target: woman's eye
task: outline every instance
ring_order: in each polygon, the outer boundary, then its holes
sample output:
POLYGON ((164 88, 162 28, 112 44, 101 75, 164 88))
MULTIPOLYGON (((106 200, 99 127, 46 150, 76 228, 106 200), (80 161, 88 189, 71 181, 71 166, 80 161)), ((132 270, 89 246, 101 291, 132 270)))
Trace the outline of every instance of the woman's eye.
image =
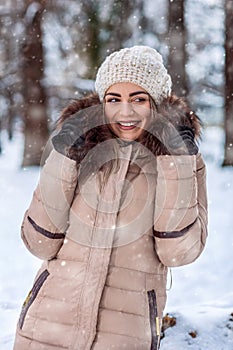
POLYGON ((120 100, 116 98, 109 98, 105 101, 108 103, 113 103, 121 101, 120 100))
POLYGON ((146 101, 146 98, 142 97, 137 97, 132 100, 133 104, 134 102, 138 103, 142 103, 146 101))

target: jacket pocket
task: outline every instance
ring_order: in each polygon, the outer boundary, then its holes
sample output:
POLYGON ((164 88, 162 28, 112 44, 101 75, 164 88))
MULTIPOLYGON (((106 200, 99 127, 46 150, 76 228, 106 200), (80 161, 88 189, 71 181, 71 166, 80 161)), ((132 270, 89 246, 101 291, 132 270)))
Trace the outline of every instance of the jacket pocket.
POLYGON ((148 291, 147 292, 149 307, 149 315, 150 319, 151 335, 151 345, 150 350, 157 350, 159 349, 160 335, 160 324, 158 314, 157 305, 156 294, 154 290, 155 289, 148 291))
POLYGON ((48 270, 44 270, 38 277, 34 283, 34 284, 28 295, 25 300, 23 304, 19 319, 19 328, 22 329, 26 315, 30 307, 36 298, 39 292, 45 281, 49 275, 49 274, 48 270))

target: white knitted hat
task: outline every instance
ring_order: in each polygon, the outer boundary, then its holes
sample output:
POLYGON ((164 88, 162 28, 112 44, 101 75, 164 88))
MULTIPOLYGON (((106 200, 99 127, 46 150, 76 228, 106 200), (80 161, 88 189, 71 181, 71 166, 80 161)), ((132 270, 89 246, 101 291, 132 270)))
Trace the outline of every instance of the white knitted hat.
POLYGON ((95 84, 95 88, 101 101, 102 101, 106 92, 111 85, 121 82, 130 82, 142 87, 147 91, 154 100, 156 104, 160 103, 163 98, 169 96, 171 93, 171 84, 172 86, 171 78, 163 64, 162 56, 153 48, 146 46, 134 46, 130 48, 124 48, 109 55, 101 65, 97 72, 95 84))

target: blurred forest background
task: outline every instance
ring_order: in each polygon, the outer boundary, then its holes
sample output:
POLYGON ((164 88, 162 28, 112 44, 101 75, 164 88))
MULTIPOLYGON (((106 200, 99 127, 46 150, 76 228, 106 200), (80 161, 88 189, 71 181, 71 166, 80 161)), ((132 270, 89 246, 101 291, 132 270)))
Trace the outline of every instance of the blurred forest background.
MULTIPOLYGON (((173 80, 173 91, 179 96, 184 96, 206 125, 218 125, 225 130, 225 154, 222 166, 233 165, 233 0, 127 0, 123 1, 115 0, 0 0, 0 130, 6 130, 10 139, 14 137, 15 130, 21 129, 25 136, 25 142, 22 166, 39 165, 44 147, 62 108, 71 100, 94 89, 93 81, 98 66, 109 53, 123 47, 139 44, 152 46, 163 55, 165 63, 173 80)), ((5 147, 0 143, 0 152, 5 147)))

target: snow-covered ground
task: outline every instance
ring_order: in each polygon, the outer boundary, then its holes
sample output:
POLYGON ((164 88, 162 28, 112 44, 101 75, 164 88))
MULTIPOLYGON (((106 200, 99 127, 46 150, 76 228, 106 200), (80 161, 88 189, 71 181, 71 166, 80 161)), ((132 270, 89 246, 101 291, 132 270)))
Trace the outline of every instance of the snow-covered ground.
MULTIPOLYGON (((233 264, 232 260, 233 240, 233 168, 220 168, 223 156, 223 132, 217 127, 208 127, 204 133, 201 149, 207 165, 207 171, 209 206, 209 236, 205 250, 199 259, 193 264, 183 267, 172 269, 172 287, 168 294, 166 312, 176 317, 176 326, 167 329, 160 350, 233 350, 233 316, 231 321, 230 316, 233 311, 233 264), (196 332, 197 337, 190 337, 189 332, 196 332)), ((39 169, 35 167, 24 169, 20 168, 22 156, 22 137, 19 132, 13 142, 9 143, 3 134, 4 153, 0 158, 0 221, 1 225, 0 268, 0 350, 12 350, 15 327, 22 303, 31 286, 32 281, 41 262, 27 251, 20 238, 20 227, 23 215, 28 205, 39 177, 39 169)))

